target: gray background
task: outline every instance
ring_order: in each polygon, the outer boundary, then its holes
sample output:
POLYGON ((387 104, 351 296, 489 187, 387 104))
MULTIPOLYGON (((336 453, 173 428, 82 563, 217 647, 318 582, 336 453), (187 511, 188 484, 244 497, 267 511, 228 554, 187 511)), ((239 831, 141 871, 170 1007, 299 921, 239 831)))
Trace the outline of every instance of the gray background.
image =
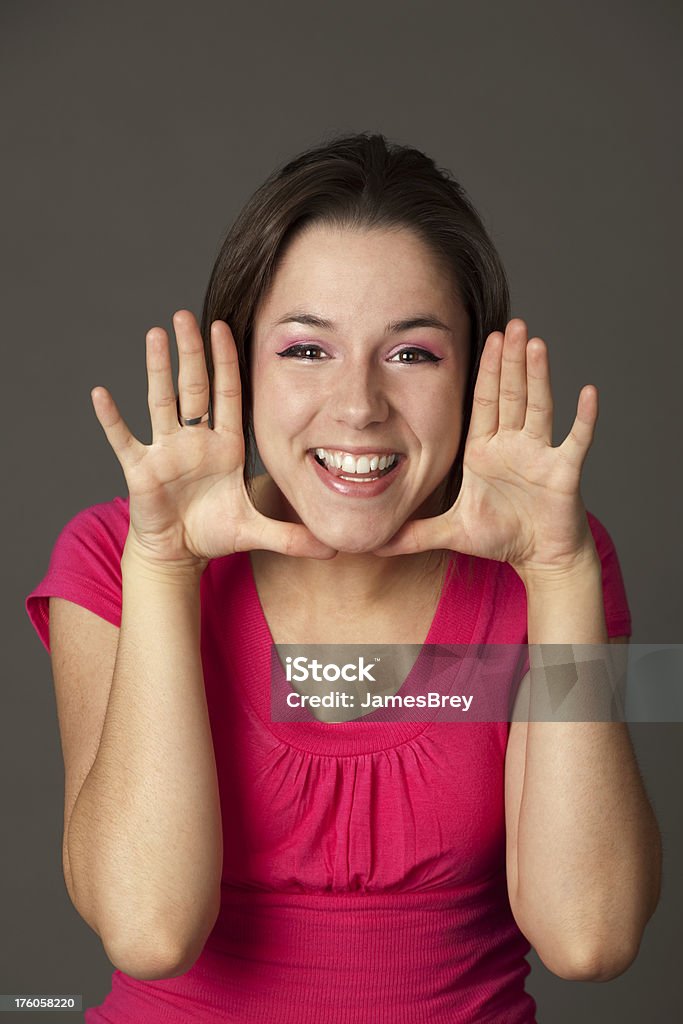
MULTIPOLYGON (((102 1002, 113 970, 96 936, 71 907, 61 873, 63 772, 50 663, 24 612, 24 598, 43 576, 57 533, 79 509, 127 493, 123 476, 94 413, 88 392, 99 383, 110 389, 133 432, 148 444, 144 333, 158 323, 170 331, 172 311, 187 306, 199 316, 205 285, 223 233, 249 195, 275 165, 336 132, 373 130, 422 149, 459 178, 484 218, 510 273, 513 312, 549 344, 559 444, 571 426, 581 385, 598 385, 601 415, 581 486, 586 505, 607 525, 619 552, 634 621, 633 642, 681 643, 681 333, 680 329, 681 211, 681 7, 670 2, 432 3, 256 4, 252 9, 227 3, 3 3, 0 9, 0 102, 2 106, 4 449, 4 653, 2 897, 5 915, 0 952, 1 993, 83 993, 85 1007, 102 1002)), ((663 898, 630 971, 608 984, 566 982, 549 973, 532 952, 529 983, 541 1024, 681 1019, 681 876, 680 725, 633 725, 637 756, 665 838, 663 898)))

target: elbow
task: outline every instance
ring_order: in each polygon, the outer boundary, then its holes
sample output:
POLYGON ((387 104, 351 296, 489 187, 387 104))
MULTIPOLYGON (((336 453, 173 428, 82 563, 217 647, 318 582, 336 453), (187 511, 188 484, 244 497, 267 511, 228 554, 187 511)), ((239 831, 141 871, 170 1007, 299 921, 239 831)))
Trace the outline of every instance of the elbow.
POLYGON ((161 980, 179 976, 188 972, 199 958, 218 917, 218 910, 215 906, 191 934, 180 936, 177 928, 169 938, 168 928, 145 929, 144 934, 155 936, 143 940, 139 933, 133 937, 120 933, 114 936, 101 937, 106 954, 115 967, 136 980, 161 980))
POLYGON ((567 914, 563 915, 562 923, 553 928, 546 912, 537 911, 533 917, 526 916, 517 908, 513 912, 520 928, 548 970, 564 980, 602 982, 610 981, 624 974, 634 963, 638 955, 647 924, 657 908, 661 893, 661 847, 653 858, 651 871, 643 878, 638 890, 639 896, 622 905, 617 913, 613 907, 603 907, 601 911, 593 911, 592 921, 586 921, 586 914, 582 925, 569 928, 567 914))
POLYGON ((535 947, 537 954, 547 968, 563 980, 576 981, 606 982, 617 978, 628 970, 634 962, 638 954, 640 944, 610 948, 607 942, 599 946, 587 946, 570 950, 565 950, 560 954, 555 948, 549 956, 541 948, 535 947))
POLYGON ((103 940, 103 945, 110 962, 120 971, 137 980, 162 980, 179 976, 188 972, 199 957, 204 946, 204 942, 182 947, 168 945, 148 943, 143 950, 128 945, 103 940))
POLYGON ((562 980, 602 982, 613 980, 627 971, 638 956, 644 928, 625 926, 623 921, 617 923, 606 932, 604 928, 587 931, 583 934, 573 931, 570 935, 565 924, 556 928, 550 928, 545 920, 542 935, 518 922, 520 929, 533 947, 546 968, 562 980))
POLYGON ((569 962, 562 965, 560 970, 553 972, 566 981, 611 981, 628 971, 638 954, 638 950, 628 952, 615 954, 608 956, 604 954, 573 957, 569 962))

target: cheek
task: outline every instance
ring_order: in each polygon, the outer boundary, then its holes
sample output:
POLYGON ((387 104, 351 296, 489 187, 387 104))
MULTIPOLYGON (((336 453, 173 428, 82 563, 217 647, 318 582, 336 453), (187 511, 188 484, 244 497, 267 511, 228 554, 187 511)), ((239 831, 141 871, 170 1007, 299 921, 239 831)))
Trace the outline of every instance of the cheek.
POLYGON ((465 382, 461 377, 440 395, 434 403, 435 415, 439 417, 443 429, 444 442, 448 441, 457 445, 461 432, 465 386, 465 382))
POLYGON ((424 432, 421 439, 423 446, 429 451, 429 460, 433 473, 440 477, 449 471, 457 455, 462 435, 462 427, 459 407, 452 403, 434 408, 428 422, 424 423, 424 432))
POLYGON ((308 394, 300 388, 294 388, 282 379, 281 375, 256 372, 253 377, 252 390, 252 402, 254 431, 259 449, 280 448, 286 445, 288 440, 295 438, 306 426, 314 411, 313 404, 315 396, 308 394))
POLYGON ((429 400, 416 403, 408 414, 413 431, 425 446, 450 449, 458 445, 461 426, 461 401, 457 393, 435 392, 429 396, 429 400))

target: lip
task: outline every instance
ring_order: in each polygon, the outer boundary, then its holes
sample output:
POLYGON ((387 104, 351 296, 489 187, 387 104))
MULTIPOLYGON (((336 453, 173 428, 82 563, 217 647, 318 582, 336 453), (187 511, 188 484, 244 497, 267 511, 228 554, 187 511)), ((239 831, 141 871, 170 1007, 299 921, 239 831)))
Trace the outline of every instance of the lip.
POLYGON ((372 454, 385 455, 393 454, 404 455, 401 451, 395 448, 377 447, 367 447, 336 445, 319 444, 312 448, 308 449, 308 452, 315 453, 316 448, 322 448, 328 451, 342 451, 354 455, 372 454))
MULTIPOLYGON (((372 498, 381 494, 391 486, 395 479, 401 475, 407 459, 403 458, 399 459, 395 467, 390 473, 371 482, 363 483, 358 483, 348 480, 344 480, 329 473, 316 459, 314 451, 308 450, 307 458, 321 482, 331 491, 342 496, 354 498, 372 498)), ((366 449, 366 451, 380 451, 377 449, 366 449)))

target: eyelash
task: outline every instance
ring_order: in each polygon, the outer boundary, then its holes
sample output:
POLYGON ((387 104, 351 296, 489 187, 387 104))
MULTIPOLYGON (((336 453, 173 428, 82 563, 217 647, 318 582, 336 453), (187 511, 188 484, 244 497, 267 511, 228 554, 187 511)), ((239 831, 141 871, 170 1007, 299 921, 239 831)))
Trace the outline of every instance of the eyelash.
MULTIPOLYGON (((300 358, 311 361, 325 361, 323 360, 301 355, 303 351, 314 349, 318 351, 322 351, 320 346, 310 343, 302 343, 293 346, 286 350, 277 353, 278 356, 292 358, 300 358)), ((407 347, 394 354, 399 355, 405 352, 414 352, 419 354, 424 357, 423 359, 407 362, 403 360, 397 360, 404 365, 417 365, 423 362, 439 363, 442 359, 427 351, 417 347, 407 347)))

